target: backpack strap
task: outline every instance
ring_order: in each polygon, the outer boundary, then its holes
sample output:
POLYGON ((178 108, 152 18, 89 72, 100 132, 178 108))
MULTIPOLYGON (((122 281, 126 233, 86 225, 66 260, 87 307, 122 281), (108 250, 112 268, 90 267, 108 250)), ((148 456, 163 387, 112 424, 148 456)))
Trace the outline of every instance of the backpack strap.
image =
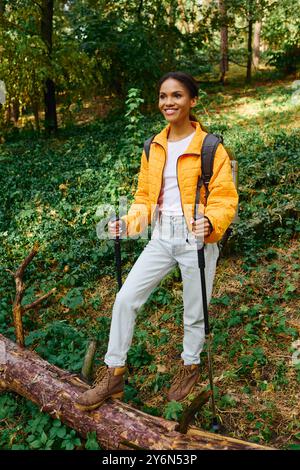
POLYGON ((208 133, 205 137, 202 145, 201 154, 201 175, 198 176, 195 207, 194 216, 195 220, 198 213, 198 208, 200 200, 200 191, 203 183, 205 187, 206 205, 209 194, 208 186, 213 172, 213 166, 215 154, 219 143, 223 143, 223 138, 219 135, 208 133))
POLYGON ((146 157, 149 162, 150 147, 153 140, 156 134, 153 135, 144 142, 144 149, 146 156, 146 157))

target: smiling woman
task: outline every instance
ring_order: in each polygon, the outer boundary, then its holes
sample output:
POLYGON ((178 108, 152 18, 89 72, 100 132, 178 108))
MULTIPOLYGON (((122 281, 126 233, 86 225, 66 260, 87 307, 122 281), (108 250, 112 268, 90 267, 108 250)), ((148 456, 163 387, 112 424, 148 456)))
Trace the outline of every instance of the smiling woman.
POLYGON ((173 78, 174 74, 178 77, 178 71, 177 74, 173 73, 168 74, 161 79, 159 83, 159 101, 158 106, 165 118, 171 125, 170 132, 168 138, 168 142, 176 141, 184 138, 194 132, 194 128, 189 121, 197 120, 191 115, 190 110, 197 104, 198 90, 197 83, 192 80, 188 87, 183 83, 179 82, 178 79, 173 78))
POLYGON ((131 345, 137 313, 160 282, 178 263, 182 276, 184 313, 183 318, 184 330, 182 360, 167 396, 169 400, 181 401, 192 391, 199 378, 200 355, 205 341, 204 303, 201 293, 198 256, 201 243, 203 256, 205 260, 205 279, 207 304, 210 300, 219 252, 217 244, 234 217, 238 201, 238 197, 232 177, 229 158, 223 146, 219 144, 215 154, 213 172, 209 186, 209 195, 206 201, 204 187, 200 194, 201 202, 196 204, 197 181, 201 173, 201 150, 206 133, 191 113, 191 109, 197 104, 198 84, 191 75, 181 72, 170 72, 162 77, 158 84, 158 107, 167 122, 167 126, 154 136, 150 149, 149 160, 143 150, 137 190, 134 201, 127 214, 122 219, 109 223, 109 231, 113 237, 121 235, 122 227, 128 237, 141 233, 153 220, 155 227, 151 239, 135 263, 117 295, 113 308, 108 348, 104 359, 105 365, 94 387, 81 395, 77 400, 76 406, 84 411, 99 407, 107 398, 122 398, 126 368, 127 353, 131 345), (194 224, 193 214, 197 220, 194 224))

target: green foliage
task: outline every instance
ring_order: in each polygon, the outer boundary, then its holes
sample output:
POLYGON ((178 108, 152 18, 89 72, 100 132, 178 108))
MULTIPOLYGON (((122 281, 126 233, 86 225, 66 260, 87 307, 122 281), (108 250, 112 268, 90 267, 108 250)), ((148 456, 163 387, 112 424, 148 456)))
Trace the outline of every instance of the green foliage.
POLYGON ((228 408, 235 407, 236 403, 235 399, 230 395, 228 394, 226 394, 222 396, 218 403, 221 409, 226 408, 228 408))
POLYGON ((85 449, 88 450, 100 450, 101 448, 97 440, 96 432, 95 431, 93 432, 89 432, 87 435, 87 439, 85 445, 85 449))
POLYGON ((258 247, 265 247, 275 237, 282 242, 286 240, 295 232, 299 232, 299 226, 296 217, 296 183, 297 167, 299 163, 299 156, 298 149, 300 145, 298 132, 292 132, 288 135, 285 131, 280 130, 269 133, 265 143, 261 141, 261 136, 252 134, 252 145, 246 148, 247 141, 250 136, 246 131, 244 135, 245 139, 242 145, 243 139, 241 135, 234 151, 238 158, 240 169, 240 196, 239 209, 240 221, 236 228, 235 236, 237 242, 235 246, 247 253, 249 261, 252 255, 255 262, 255 253, 258 247), (256 156, 254 161, 251 155, 255 150, 256 156))
POLYGON ((285 71, 287 73, 295 72, 300 66, 300 47, 295 45, 291 45, 284 48, 280 50, 270 51, 268 55, 269 57, 267 62, 268 64, 276 67, 277 69, 285 71))
POLYGON ((14 414, 18 406, 14 399, 9 395, 4 394, 0 396, 0 420, 4 420, 6 418, 11 418, 14 414))
POLYGON ((154 289, 149 297, 147 302, 156 304, 161 306, 162 305, 167 305, 171 303, 172 299, 172 295, 169 291, 169 290, 160 286, 154 289))
POLYGON ((66 296, 63 297, 60 302, 64 305, 72 309, 75 309, 82 305, 84 301, 81 292, 82 289, 78 288, 74 288, 69 290, 66 296))
POLYGON ((265 19, 265 26, 262 30, 262 38, 267 40, 270 46, 269 50, 264 54, 267 63, 283 70, 288 73, 296 70, 300 63, 300 43, 299 39, 300 35, 300 23, 298 15, 296 13, 298 9, 297 3, 292 0, 285 0, 281 2, 274 2, 271 8, 266 10, 265 19), (295 21, 290 22, 288 19, 296 14, 295 21))
POLYGON ((146 405, 145 404, 142 408, 142 411, 153 416, 160 416, 161 414, 159 409, 154 407, 150 407, 146 405))
POLYGON ((143 116, 140 111, 140 107, 144 100, 140 96, 141 90, 132 87, 128 92, 126 102, 126 115, 125 113, 126 123, 124 137, 121 142, 122 146, 122 151, 126 156, 127 163, 126 167, 128 172, 132 171, 136 172, 139 168, 141 159, 140 150, 141 143, 144 135, 142 123, 144 117, 143 116))
POLYGON ((21 398, 16 398, 9 394, 5 393, 0 398, 0 416, 3 414, 2 420, 6 422, 6 426, 0 425, 0 448, 4 449, 19 450, 36 450, 40 449, 47 450, 71 450, 81 448, 82 444, 80 439, 76 432, 66 426, 58 419, 52 419, 49 415, 41 413, 36 405, 21 398), (14 424, 14 413, 18 413, 18 423, 14 424), (18 434, 17 443, 15 441, 18 434))
MULTIPOLYGON (((23 2, 16 1, 4 10, 4 20, 1 24, 0 47, 1 52, 0 75, 5 82, 7 91, 6 109, 11 105, 15 108, 15 114, 25 115, 29 112, 43 108, 45 81, 48 77, 55 81, 57 93, 64 94, 64 102, 60 109, 62 119, 67 123, 73 116, 74 111, 81 107, 82 98, 95 80, 95 59, 89 57, 80 47, 71 30, 68 16, 64 14, 64 10, 57 5, 54 11, 55 25, 53 39, 53 51, 50 59, 47 46, 43 41, 40 34, 41 11, 39 5, 29 1, 23 2)), ((36 126, 40 125, 36 122, 36 126)))
POLYGON ((146 365, 150 363, 152 359, 152 356, 147 352, 146 345, 145 343, 139 343, 136 345, 134 345, 129 349, 128 354, 128 364, 132 365, 134 367, 140 367, 146 365))
MULTIPOLYGON (((153 378, 150 385, 152 389, 155 394, 159 391, 164 389, 165 386, 168 385, 168 384, 170 380, 170 375, 171 374, 167 373, 156 372, 156 373, 153 378)), ((152 366, 149 366, 149 370, 150 368, 152 366)))
POLYGON ((53 420, 47 415, 41 415, 29 421, 26 430, 29 434, 26 440, 30 449, 40 449, 51 450, 54 446, 56 440, 60 439, 60 448, 66 450, 72 450, 81 445, 81 442, 74 430, 67 430, 66 426, 63 425, 60 420, 53 420))
POLYGON ((176 420, 177 422, 180 418, 182 414, 183 409, 183 405, 180 403, 173 400, 166 405, 163 416, 167 419, 172 420, 176 420))
POLYGON ((77 330, 63 321, 57 321, 48 324, 45 328, 29 332, 29 333, 25 340, 25 346, 30 347, 35 346, 35 351, 43 357, 43 358, 56 365, 70 370, 79 372, 82 366, 87 340, 86 335, 82 332, 77 330))
POLYGON ((92 95, 101 95, 105 102, 114 102, 113 117, 124 110, 124 101, 131 88, 143 90, 143 107, 152 109, 157 96, 156 83, 165 72, 176 69, 186 71, 205 81, 206 77, 217 78, 220 59, 220 26, 228 25, 228 40, 230 68, 233 62, 245 66, 248 58, 247 37, 246 31, 250 20, 254 23, 262 19, 263 26, 261 34, 265 50, 261 55, 261 61, 288 72, 296 70, 299 65, 299 31, 298 4, 292 0, 271 3, 266 0, 239 0, 226 3, 226 18, 221 17, 217 2, 204 2, 200 4, 193 0, 176 7, 174 2, 161 2, 154 0, 137 4, 133 1, 123 1, 81 0, 76 2, 54 3, 52 47, 51 55, 48 50, 49 46, 41 37, 41 8, 37 2, 17 0, 9 3, 4 1, 1 25, 0 46, 1 55, 0 72, 1 79, 5 81, 7 90, 7 103, 0 111, 0 122, 5 130, 18 131, 4 115, 5 110, 12 110, 15 123, 21 118, 25 118, 21 125, 32 131, 34 127, 40 128, 38 113, 44 108, 44 92, 46 79, 51 79, 55 83, 59 118, 66 127, 75 120, 77 112, 84 110, 84 101, 92 95), (35 125, 30 117, 31 112, 35 114, 35 125))
MULTIPOLYGON (((96 72, 101 78, 101 85, 104 93, 118 96, 119 100, 123 100, 127 94, 130 88, 137 87, 144 91, 145 100, 147 104, 152 103, 156 96, 155 84, 164 71, 179 69, 194 71, 198 73, 206 69, 211 69, 205 49, 205 40, 208 34, 204 28, 197 28, 196 33, 184 34, 178 22, 180 18, 180 10, 160 2, 144 2, 139 8, 134 1, 125 2, 123 0, 116 2, 75 2, 70 6, 69 15, 73 30, 83 51, 96 59, 96 72), (85 28, 80 27, 84 22, 85 28)), ((185 8, 187 16, 193 21, 192 5, 185 8)))
POLYGON ((239 374, 242 375, 248 375, 252 371, 255 366, 265 365, 267 363, 267 359, 263 350, 260 346, 255 348, 251 349, 251 353, 246 355, 242 355, 238 360, 238 363, 242 365, 241 366, 239 370, 239 374))
POLYGON ((130 402, 138 406, 138 405, 142 405, 142 401, 139 397, 138 395, 138 391, 134 385, 130 384, 131 385, 125 385, 124 393, 124 397, 123 399, 125 403, 128 402, 130 402))
POLYGON ((287 450, 292 450, 299 451, 300 449, 300 444, 290 444, 289 446, 288 444, 287 450))

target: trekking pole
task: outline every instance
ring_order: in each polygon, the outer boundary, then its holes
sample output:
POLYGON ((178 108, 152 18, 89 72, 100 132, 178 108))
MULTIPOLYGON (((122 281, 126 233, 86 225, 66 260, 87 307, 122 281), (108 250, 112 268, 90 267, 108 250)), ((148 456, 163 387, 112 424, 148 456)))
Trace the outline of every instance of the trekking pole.
MULTIPOLYGON (((213 432, 218 432, 220 429, 216 413, 216 412, 213 383, 213 370, 212 365, 211 342, 211 334, 209 324, 208 311, 207 296, 205 276, 205 261, 204 250, 205 244, 200 241, 196 238, 198 260, 198 264, 200 271, 202 297, 204 318, 205 328, 205 338, 207 345, 208 367, 210 388, 212 393, 211 394, 212 421, 211 425, 213 432)), ((194 219, 195 221, 204 217, 203 215, 196 213, 196 206, 195 209, 194 219)))
MULTIPOLYGON (((115 257, 117 272, 117 278, 118 286, 119 290, 120 290, 122 286, 122 282, 121 263, 121 253, 120 242, 120 238, 117 234, 115 240, 114 238, 115 253, 115 257)), ((124 224, 122 220, 117 216, 110 218, 111 223, 112 222, 121 221, 121 226, 124 227, 124 224)))

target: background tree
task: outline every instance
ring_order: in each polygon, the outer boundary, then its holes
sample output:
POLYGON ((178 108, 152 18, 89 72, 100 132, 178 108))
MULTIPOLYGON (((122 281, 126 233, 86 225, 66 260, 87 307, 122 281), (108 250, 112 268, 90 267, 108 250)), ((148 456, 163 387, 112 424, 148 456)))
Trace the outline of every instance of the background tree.
POLYGON ((13 5, 7 4, 0 18, 0 52, 1 56, 0 69, 0 75, 6 84, 7 92, 6 112, 9 119, 13 109, 17 110, 20 116, 32 111, 34 115, 36 129, 40 128, 40 110, 44 106, 45 126, 50 132, 57 128, 56 106, 58 100, 61 117, 68 116, 71 106, 80 105, 86 92, 95 93, 95 85, 97 81, 94 75, 95 59, 90 57, 83 51, 68 22, 68 2, 62 1, 54 2, 53 20, 55 25, 51 38, 46 39, 50 32, 46 16, 43 20, 42 11, 43 5, 31 0, 17 0, 13 5), (51 39, 51 56, 49 56, 49 40, 51 39))
POLYGON ((260 51, 260 39, 262 24, 262 20, 259 20, 255 22, 254 28, 253 47, 253 64, 256 69, 259 67, 260 51))
POLYGON ((287 73, 295 72, 300 63, 300 28, 299 3, 292 0, 286 0, 279 2, 277 1, 269 2, 269 7, 265 12, 264 24, 262 29, 261 36, 266 45, 266 49, 264 52, 264 59, 267 65, 271 65, 287 73))
POLYGON ((7 90, 7 102, 1 113, 9 123, 12 118, 16 126, 23 126, 23 116, 32 115, 26 123, 34 122, 37 130, 43 127, 49 132, 56 130, 58 125, 70 122, 85 100, 104 98, 117 114, 124 110, 127 93, 132 88, 143 89, 144 109, 150 109, 156 98, 155 83, 164 72, 177 69, 189 72, 202 81, 213 79, 224 83, 229 64, 237 64, 246 69, 246 79, 250 81, 252 74, 252 65, 258 66, 258 60, 264 63, 292 73, 298 65, 300 31, 297 7, 292 0, 230 0, 181 1, 177 0, 141 0, 137 2, 133 0, 17 0, 13 3, 1 0, 0 5, 0 77, 5 81, 7 90), (264 49, 260 52, 260 40, 264 49))
POLYGON ((225 75, 228 70, 228 29, 227 22, 226 5, 225 0, 219 0, 219 7, 221 27, 220 29, 221 55, 220 66, 220 70, 221 74, 220 81, 224 84, 225 79, 225 75))
MULTIPOLYGON (((54 0, 42 0, 40 5, 38 4, 41 10, 41 37, 46 47, 46 58, 49 62, 50 69, 51 67, 52 54, 53 42, 53 20, 54 0)), ((55 86, 55 82, 50 76, 45 79, 44 101, 45 103, 45 128, 48 133, 57 131, 57 118, 56 107, 55 86)))

